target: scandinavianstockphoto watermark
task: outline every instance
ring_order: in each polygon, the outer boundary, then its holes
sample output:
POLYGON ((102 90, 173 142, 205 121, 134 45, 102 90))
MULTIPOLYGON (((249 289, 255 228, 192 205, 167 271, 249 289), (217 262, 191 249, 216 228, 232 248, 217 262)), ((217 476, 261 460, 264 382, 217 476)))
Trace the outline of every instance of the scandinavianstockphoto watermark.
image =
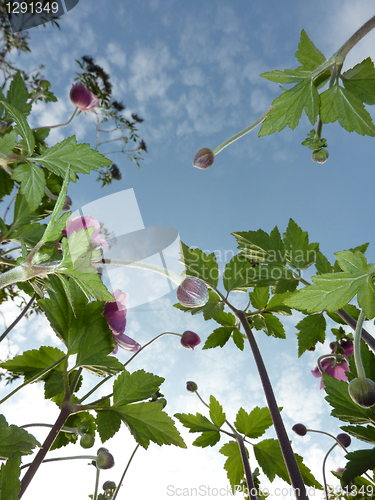
MULTIPOLYGON (((243 497, 248 497, 250 492, 244 485, 239 485, 235 486, 233 491, 230 485, 219 487, 212 486, 212 485, 203 484, 196 487, 188 487, 172 485, 167 485, 166 493, 168 497, 181 497, 185 498, 194 497, 222 498, 243 497)), ((298 493, 298 489, 295 489, 289 486, 277 487, 273 489, 263 488, 259 491, 255 489, 252 493, 254 495, 258 495, 261 493, 266 496, 271 495, 275 497, 286 498, 292 498, 298 493)), ((312 487, 306 488, 307 496, 314 497, 317 490, 312 487)))

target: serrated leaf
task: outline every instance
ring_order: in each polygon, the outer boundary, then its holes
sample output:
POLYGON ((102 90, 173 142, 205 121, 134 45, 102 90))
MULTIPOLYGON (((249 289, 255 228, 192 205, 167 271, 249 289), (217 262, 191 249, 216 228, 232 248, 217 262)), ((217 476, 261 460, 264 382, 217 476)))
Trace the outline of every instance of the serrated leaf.
POLYGON ((342 480, 345 486, 349 484, 354 478, 361 475, 368 470, 373 470, 375 467, 375 448, 372 449, 360 450, 346 454, 346 458, 349 460, 345 467, 344 472, 342 476, 342 480))
POLYGON ((19 453, 15 453, 10 456, 6 463, 1 464, 0 475, 0 500, 18 500, 18 496, 20 489, 20 483, 19 478, 20 474, 21 454, 19 453))
POLYGON ((225 288, 228 292, 233 291, 246 291, 253 285, 248 285, 248 277, 252 267, 253 267, 248 260, 242 253, 234 255, 231 260, 226 265, 223 274, 223 284, 225 288))
POLYGON ((220 432, 218 431, 206 431, 201 434, 192 444, 195 446, 199 447, 204 448, 208 446, 214 446, 220 439, 220 432))
POLYGON ((297 454, 294 454, 304 483, 307 486, 322 490, 323 486, 315 479, 310 470, 303 462, 303 458, 297 454))
POLYGON ((116 412, 125 423, 136 440, 140 445, 147 449, 150 441, 154 442, 159 445, 169 445, 173 444, 182 448, 186 448, 186 445, 178 432, 172 419, 161 409, 161 405, 150 402, 137 403, 116 407, 116 412))
POLYGON ((97 151, 90 149, 89 144, 77 144, 75 136, 72 136, 53 146, 40 156, 37 159, 42 165, 55 174, 64 178, 68 167, 71 166, 71 171, 70 180, 75 182, 75 177, 74 173, 78 173, 89 174, 91 170, 110 165, 112 162, 97 151))
POLYGON ((113 390, 114 396, 114 402, 113 407, 127 404, 143 400, 150 397, 158 390, 165 379, 148 372, 146 372, 142 369, 136 371, 131 374, 126 370, 121 373, 114 383, 113 390))
POLYGON ((277 293, 272 296, 270 300, 265 309, 266 311, 275 313, 281 315, 291 315, 292 313, 290 308, 283 303, 283 302, 287 297, 291 296, 292 292, 286 292, 282 293, 277 293))
MULTIPOLYGON (((69 416, 64 425, 65 427, 69 428, 73 428, 81 429, 83 424, 86 428, 88 433, 95 437, 95 432, 96 428, 95 421, 94 417, 86 411, 84 411, 69 416)), ((78 441, 79 437, 78 433, 72 432, 66 432, 61 430, 58 434, 50 449, 53 450, 61 448, 66 446, 70 444, 74 444, 78 441)), ((54 398, 54 401, 60 406, 64 396, 63 394, 60 398, 54 398), (61 398, 61 402, 56 401, 61 398)))
POLYGON ((234 326, 236 322, 236 318, 235 317, 232 313, 222 312, 217 312, 219 313, 215 313, 215 314, 212 319, 213 319, 218 323, 223 326, 234 326))
POLYGON ((232 337, 235 344, 238 348, 239 349, 242 351, 244 350, 244 338, 240 331, 236 329, 235 329, 232 334, 232 337))
POLYGON ((325 399, 333 408, 331 415, 343 421, 355 424, 363 424, 372 423, 373 419, 373 414, 371 410, 363 408, 353 402, 348 392, 348 382, 340 381, 326 374, 323 374, 323 379, 327 395, 325 399))
POLYGON ((314 82, 310 79, 299 83, 276 98, 272 103, 272 107, 263 123, 258 135, 261 137, 283 129, 287 126, 293 130, 298 124, 304 109, 312 125, 316 122, 319 111, 319 105, 320 101, 318 92, 314 82))
POLYGON ((306 78, 310 78, 311 72, 312 71, 308 70, 297 68, 299 69, 285 69, 284 71, 276 70, 270 72, 266 72, 259 75, 259 76, 267 79, 271 81, 283 84, 293 83, 297 83, 302 81, 306 79, 306 78))
POLYGON ((316 253, 320 246, 316 243, 309 244, 308 233, 300 228, 293 219, 290 219, 286 231, 283 235, 284 245, 286 252, 286 260, 292 268, 299 270, 306 269, 314 263, 316 259, 316 253))
POLYGON ((213 423, 219 428, 224 424, 226 417, 226 416, 219 402, 211 395, 210 398, 210 410, 209 408, 210 417, 213 423))
POLYGON ((21 240, 31 247, 34 247, 42 238, 46 228, 45 224, 34 223, 32 224, 26 224, 20 229, 19 229, 11 235, 12 241, 17 241, 21 242, 21 240))
POLYGON ((18 133, 25 141, 27 148, 27 152, 30 156, 33 153, 35 145, 35 139, 30 127, 23 115, 15 108, 6 102, 2 102, 2 104, 5 108, 7 113, 12 120, 16 123, 15 129, 18 133))
POLYGON ((350 91, 366 104, 371 105, 375 104, 375 70, 374 65, 370 57, 369 57, 347 71, 340 75, 346 89, 350 91))
POLYGON ((218 281, 219 271, 216 257, 214 253, 208 255, 199 249, 191 249, 181 241, 181 249, 180 253, 181 257, 180 261, 186 268, 185 274, 189 276, 194 276, 200 278, 207 284, 216 288, 218 281))
POLYGON ((238 243, 238 247, 246 258, 251 262, 258 263, 266 263, 284 266, 286 261, 284 245, 279 231, 276 226, 269 235, 264 231, 260 229, 258 231, 236 232, 232 233, 235 237, 238 243))
POLYGON ((13 149, 14 149, 17 143, 17 139, 18 135, 17 131, 13 128, 12 130, 0 138, 0 151, 1 153, 9 155, 13 153, 13 149))
POLYGON ((373 425, 368 425, 365 427, 357 425, 358 426, 342 426, 341 429, 345 432, 356 438, 368 443, 373 444, 375 444, 375 429, 373 425))
MULTIPOLYGON (((26 381, 36 376, 41 372, 55 363, 60 360, 62 361, 66 356, 64 352, 57 348, 46 346, 41 346, 38 350, 37 349, 26 351, 10 360, 0 363, 0 367, 5 369, 13 373, 24 375, 26 381)), ((62 364, 58 364, 53 370, 60 371, 64 370, 62 364)), ((45 379, 45 373, 40 377, 45 379)))
POLYGON ((253 448, 256 459, 259 465, 270 481, 272 482, 276 475, 285 481, 290 485, 290 480, 284 461, 278 440, 274 439, 266 439, 254 445, 253 448))
POLYGON ((1 167, 0 168, 0 199, 1 201, 4 196, 10 195, 12 191, 14 186, 14 182, 11 178, 9 174, 1 167))
POLYGON ((257 286, 256 288, 255 286, 253 291, 249 293, 251 303, 254 308, 258 310, 261 310, 265 308, 268 302, 269 298, 269 287, 263 287, 257 286))
POLYGON ((20 192, 25 196, 31 211, 34 211, 39 205, 43 197, 46 182, 43 170, 38 166, 26 163, 20 163, 13 171, 11 178, 21 184, 20 192))
POLYGON ((96 423, 98 432, 103 443, 112 437, 117 433, 120 428, 121 424, 121 419, 119 415, 115 412, 108 410, 101 410, 97 412, 96 423))
POLYGON ((220 327, 216 329, 215 329, 212 334, 208 337, 202 349, 207 349, 211 348, 218 347, 218 346, 223 347, 229 339, 233 330, 236 328, 234 327, 220 327))
MULTIPOLYGON (((298 50, 295 54, 297 59, 302 65, 304 69, 312 71, 323 63, 325 62, 326 58, 319 49, 317 49, 313 43, 304 30, 301 31, 300 41, 298 46, 298 50)), ((302 67, 297 69, 302 70, 302 67)))
POLYGON ((19 453, 22 455, 29 455, 33 453, 33 449, 37 446, 41 446, 39 442, 30 434, 25 430, 13 425, 9 425, 3 415, 0 415, 0 458, 5 459, 11 457, 14 453, 19 453))
POLYGON ((341 126, 350 132, 355 131, 361 135, 375 136, 375 128, 370 115, 366 110, 363 103, 358 97, 348 90, 336 84, 322 93, 320 96, 321 104, 320 116, 323 123, 330 123, 338 120, 341 126))
POLYGON ((251 317, 255 328, 258 330, 262 330, 269 336, 280 338, 285 338, 285 331, 283 326, 279 319, 271 314, 267 313, 262 314, 257 314, 251 317))
POLYGON ((239 485, 244 478, 244 471, 242 459, 240 452, 239 447, 236 441, 231 441, 223 445, 219 452, 225 456, 228 457, 224 465, 224 468, 227 472, 227 476, 229 481, 232 488, 233 493, 235 492, 235 488, 239 485))
POLYGON ((236 420, 234 424, 238 432, 245 435, 250 438, 257 438, 263 435, 266 430, 273 424, 269 409, 267 407, 263 408, 256 406, 249 414, 242 408, 240 408, 236 416, 236 420))
POLYGON ((319 342, 323 344, 325 339, 326 322, 323 314, 315 314, 304 317, 296 326, 296 329, 300 331, 297 333, 298 341, 298 354, 299 358, 306 350, 316 346, 315 345, 319 342))
POLYGON ((208 418, 197 412, 196 415, 190 414, 182 414, 178 413, 174 415, 184 426, 184 427, 188 428, 190 433, 198 432, 211 431, 217 431, 220 429, 216 425, 211 422, 208 418))
POLYGON ((328 260, 321 252, 322 251, 318 250, 316 252, 316 257, 315 266, 319 274, 323 274, 330 273, 333 271, 333 267, 328 260))
POLYGON ((21 113, 24 115, 28 115, 31 109, 31 104, 27 102, 29 97, 29 93, 28 92, 25 84, 21 76, 20 71, 17 71, 16 75, 14 76, 7 93, 7 102, 21 113))

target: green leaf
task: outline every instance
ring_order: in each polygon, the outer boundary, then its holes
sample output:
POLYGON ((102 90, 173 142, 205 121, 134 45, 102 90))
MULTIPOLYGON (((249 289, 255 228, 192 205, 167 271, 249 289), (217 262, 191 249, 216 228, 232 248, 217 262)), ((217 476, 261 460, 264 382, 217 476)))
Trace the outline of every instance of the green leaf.
POLYGON ((219 346, 222 347, 226 344, 230 337, 232 332, 235 330, 235 327, 229 326, 227 327, 220 327, 214 330, 212 334, 208 337, 202 349, 207 349, 217 347, 219 346))
POLYGON ((251 303, 254 308, 258 310, 261 310, 265 308, 268 302, 269 298, 269 287, 265 287, 255 286, 253 292, 249 293, 251 303))
POLYGON ((23 240, 25 244, 30 247, 34 247, 42 238, 46 228, 45 224, 34 223, 32 224, 26 224, 20 229, 11 235, 12 241, 19 241, 23 240))
POLYGON ((223 284, 225 288, 228 292, 233 291, 247 291, 252 285, 248 285, 248 277, 251 270, 253 266, 249 262, 247 258, 245 258, 244 254, 239 253, 232 257, 232 259, 226 264, 225 269, 223 275, 223 284))
POLYGON ((373 470, 375 467, 375 448, 372 449, 360 450, 346 454, 346 458, 349 460, 345 467, 344 474, 343 472, 342 478, 344 486, 348 485, 352 479, 356 477, 361 475, 368 470, 373 470))
MULTIPOLYGON (((304 69, 312 71, 323 63, 327 60, 320 50, 315 47, 315 46, 304 30, 302 30, 299 43, 298 50, 295 54, 297 59, 302 65, 304 69)), ((299 70, 303 70, 300 67, 299 70)))
POLYGON ((240 452, 239 447, 236 441, 231 441, 222 446, 222 448, 218 451, 225 456, 228 457, 224 465, 224 468, 227 472, 227 476, 229 481, 232 488, 233 493, 235 493, 235 488, 240 484, 244 477, 244 471, 243 464, 240 452))
MULTIPOLYGON (((87 432, 94 436, 96 428, 95 421, 94 417, 86 411, 83 411, 73 415, 69 416, 64 425, 65 427, 70 428, 79 428, 83 425, 87 428, 87 432)), ((79 438, 78 434, 69 432, 64 432, 62 429, 58 434, 50 449, 53 450, 61 448, 70 444, 75 444, 79 438)), ((62 401, 64 396, 62 394, 61 401, 62 401)))
POLYGON ((182 414, 178 413, 174 415, 184 426, 184 427, 188 428, 190 433, 198 432, 213 431, 218 431, 219 427, 214 424, 206 417, 199 413, 196 413, 196 415, 190 414, 182 414))
POLYGON ((371 105, 375 104, 375 70, 374 65, 370 57, 369 57, 359 63, 355 66, 344 73, 340 75, 346 89, 350 91, 366 104, 371 105))
POLYGON ((91 238, 95 227, 88 227, 87 229, 83 228, 76 232, 73 232, 68 239, 66 238, 61 242, 61 246, 63 254, 63 259, 61 265, 62 269, 66 268, 69 270, 75 270, 81 273, 87 273, 92 274, 97 272, 95 268, 91 265, 93 254, 93 248, 91 244, 91 238))
POLYGON ((14 453, 19 453, 22 455, 29 455, 33 453, 33 449, 37 446, 41 446, 39 442, 30 434, 25 430, 13 425, 9 425, 3 415, 0 415, 0 458, 5 459, 11 457, 14 453))
POLYGON ((28 151, 26 152, 30 155, 33 153, 35 145, 35 139, 30 127, 23 115, 15 108, 6 102, 2 102, 2 105, 6 108, 7 114, 16 124, 15 129, 21 137, 25 140, 28 151))
POLYGON ((317 270, 318 274, 332 273, 333 271, 333 267, 328 260, 321 252, 322 251, 318 250, 316 252, 316 257, 315 266, 317 270))
POLYGON ((207 284, 215 288, 216 288, 218 282, 219 270, 214 252, 208 255, 199 249, 191 249, 181 241, 181 249, 180 253, 181 257, 180 261, 186 268, 185 274, 189 276, 194 276, 200 278, 207 284))
POLYGON ((259 465, 270 481, 272 482, 276 475, 285 481, 290 484, 289 476, 285 465, 278 440, 274 439, 266 439, 254 445, 253 448, 256 459, 259 465))
POLYGON ((46 182, 43 170, 38 166, 26 163, 20 163, 14 170, 11 178, 21 184, 21 193, 25 196, 31 211, 34 211, 39 205, 43 197, 46 182))
POLYGON ((40 156, 36 160, 49 170, 59 176, 64 178, 69 165, 71 167, 70 180, 75 182, 75 173, 89 174, 91 170, 110 165, 112 162, 99 153, 95 150, 90 149, 89 144, 77 144, 75 136, 72 136, 53 146, 40 156))
POLYGON ((12 191, 14 186, 14 182, 11 178, 9 174, 1 167, 0 168, 0 199, 1 201, 4 196, 10 195, 12 191))
MULTIPOLYGON (((41 346, 37 351, 36 349, 23 352, 22 354, 0 364, 0 367, 5 369, 13 373, 24 375, 26 381, 36 376, 41 372, 63 358, 65 358, 65 353, 57 348, 46 346, 41 346)), ((53 369, 56 371, 62 371, 64 365, 60 364, 53 369)), ((41 379, 45 378, 47 374, 42 374, 41 379)))
POLYGON ((320 246, 316 243, 309 244, 308 232, 304 231, 290 218, 286 232, 283 235, 284 245, 286 252, 286 260, 292 268, 299 270, 306 269, 314 263, 316 259, 316 253, 320 246))
POLYGON ((306 79, 310 79, 311 74, 310 70, 303 69, 297 68, 299 69, 285 69, 284 71, 276 70, 270 72, 266 72, 259 75, 259 76, 267 79, 271 81, 283 84, 293 83, 297 83, 305 80, 306 79))
POLYGON ((272 108, 264 121, 259 133, 259 137, 265 136, 274 132, 283 130, 288 125, 293 131, 298 124, 304 109, 312 125, 316 122, 319 111, 319 95, 316 87, 313 81, 310 79, 299 83, 276 98, 272 103, 272 108))
POLYGON ((272 426, 272 418, 269 411, 268 407, 260 408, 257 405, 249 414, 242 408, 240 408, 237 414, 235 423, 234 424, 238 432, 245 435, 250 438, 257 438, 263 435, 268 428, 272 426))
POLYGON ((213 423, 219 428, 224 424, 226 417, 225 413, 223 411, 222 407, 218 401, 211 394, 210 399, 210 417, 213 423))
POLYGON ((1 465, 0 474, 0 500, 18 500, 18 496, 20 489, 20 483, 19 478, 20 474, 21 454, 19 453, 13 453, 7 461, 6 463, 1 465))
POLYGON ((195 446, 199 447, 204 448, 208 446, 214 446, 220 439, 220 432, 218 431, 206 431, 201 434, 192 444, 195 446))
POLYGON ((244 255, 250 262, 259 263, 267 263, 277 265, 285 265, 286 259, 284 245, 277 227, 275 227, 269 235, 261 229, 257 231, 237 232, 232 233, 235 237, 238 244, 238 248, 242 251, 244 255))
POLYGON ((271 299, 267 305, 265 309, 266 311, 275 313, 281 315, 291 315, 292 313, 290 308, 283 303, 284 300, 292 294, 291 292, 287 292, 283 293, 277 293, 273 295, 271 299))
POLYGON ((216 293, 210 290, 209 291, 209 300, 204 306, 191 308, 185 307, 178 303, 173 305, 178 309, 182 310, 182 311, 191 313, 193 315, 203 312, 204 319, 207 320, 214 318, 219 314, 219 315, 223 312, 224 308, 224 304, 216 293))
POLYGON ((223 326, 235 326, 236 320, 235 316, 231 313, 223 312, 219 312, 214 315, 213 319, 218 323, 223 326))
POLYGON ((27 116, 31 109, 31 104, 27 102, 29 97, 28 91, 19 71, 18 70, 15 76, 14 76, 7 93, 7 102, 21 113, 27 116))
POLYGON ((303 458, 297 454, 294 454, 304 483, 307 486, 322 490, 323 486, 315 479, 310 470, 303 462, 303 458))
POLYGON ((296 329, 300 331, 297 333, 298 341, 298 355, 299 357, 307 350, 315 346, 317 342, 324 343, 325 338, 326 322, 323 314, 312 314, 304 318, 296 325, 296 329))
POLYGON ((142 369, 136 371, 131 374, 125 370, 119 376, 114 383, 113 391, 114 395, 114 407, 140 401, 150 397, 157 391, 165 379, 148 372, 146 372, 142 369))
MULTIPOLYGON (((359 309, 355 306, 351 304, 349 304, 341 308, 345 311, 357 321, 360 313, 359 309)), ((347 323, 340 317, 335 313, 327 313, 328 316, 334 321, 342 325, 347 325, 347 323)))
POLYGON ((120 417, 123 422, 127 425, 137 442, 147 450, 150 440, 159 445, 165 444, 168 445, 172 444, 186 449, 186 445, 180 435, 174 424, 173 420, 161 409, 161 405, 150 402, 138 403, 116 407, 116 412, 120 417))
POLYGON ((354 424, 363 424, 372 423, 373 415, 371 409, 365 409, 353 402, 348 392, 348 382, 340 381, 326 374, 323 374, 323 379, 327 395, 325 399, 333 408, 331 415, 344 421, 354 424))
POLYGON ((120 416, 116 413, 112 411, 102 409, 104 410, 98 410, 96 419, 97 429, 99 433, 101 440, 103 443, 112 437, 117 433, 120 428, 121 424, 121 420, 120 416))
POLYGON ((232 334, 232 337, 235 344, 238 348, 239 349, 242 351, 244 350, 244 339, 243 335, 238 331, 240 330, 235 329, 232 334))
POLYGON ((365 427, 357 425, 358 426, 342 426, 341 429, 345 432, 356 438, 371 444, 375 444, 375 429, 373 425, 368 425, 365 427))
POLYGON ((358 97, 348 90, 336 84, 322 93, 320 96, 321 100, 321 107, 320 116, 323 123, 330 123, 338 120, 341 125, 349 132, 355 131, 361 135, 375 136, 375 128, 370 115, 366 110, 362 102, 358 97))
POLYGON ((112 295, 110 294, 101 280, 100 275, 96 273, 85 273, 77 271, 73 269, 64 269, 63 273, 70 277, 74 279, 75 282, 85 294, 88 297, 93 298, 100 301, 106 301, 113 302, 114 300, 112 295))
POLYGON ((17 139, 18 135, 17 131, 13 128, 12 130, 0 138, 0 152, 7 155, 11 155, 17 143, 17 139))
POLYGON ((268 336, 272 336, 278 338, 285 338, 285 331, 283 326, 279 319, 271 314, 267 313, 262 314, 256 314, 253 316, 251 316, 254 326, 258 330, 263 330, 268 336))

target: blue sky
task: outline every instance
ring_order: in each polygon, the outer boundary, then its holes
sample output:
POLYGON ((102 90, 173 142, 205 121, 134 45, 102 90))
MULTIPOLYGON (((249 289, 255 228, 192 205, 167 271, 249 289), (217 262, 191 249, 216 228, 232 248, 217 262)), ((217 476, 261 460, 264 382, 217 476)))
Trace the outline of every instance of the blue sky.
MULTIPOLYGON (((330 158, 323 166, 312 162, 309 150, 300 145, 312 127, 304 115, 296 131, 287 130, 259 139, 255 130, 218 154, 211 169, 203 171, 191 167, 195 152, 202 147, 213 148, 257 119, 270 105, 279 90, 277 85, 258 76, 265 71, 296 67, 295 51, 303 28, 327 58, 334 53, 356 29, 374 14, 373 1, 278 1, 222 0, 188 1, 156 0, 133 2, 80 0, 79 5, 61 19, 61 32, 48 26, 30 30, 32 54, 14 59, 27 70, 45 63, 44 73, 59 100, 57 104, 38 104, 31 116, 33 127, 66 122, 74 109, 68 95, 78 67, 74 60, 88 54, 111 75, 115 99, 125 102, 128 114, 135 112, 145 119, 138 129, 149 147, 139 170, 123 156, 111 157, 121 170, 123 179, 102 190, 94 172, 68 188, 75 210, 108 195, 133 188, 144 225, 176 228, 183 243, 216 253, 222 267, 237 248, 231 232, 262 229, 268 232, 276 225, 284 232, 291 217, 305 230, 332 262, 334 253, 369 241, 368 260, 375 261, 373 222, 373 139, 344 131, 338 124, 324 125, 323 136, 327 138, 330 158)), ((186 380, 196 380, 203 398, 216 395, 232 421, 240 405, 249 411, 256 405, 265 405, 255 367, 248 349, 242 354, 232 344, 213 351, 184 351, 173 337, 163 338, 135 360, 130 369, 144 368, 167 378, 162 390, 166 393, 168 413, 205 411, 198 401, 184 390, 186 380)), ((315 353, 306 353, 298 361, 294 326, 298 321, 299 314, 284 320, 287 341, 265 338, 261 331, 257 334, 288 429, 298 420, 312 427, 339 433, 338 421, 328 417, 330 412, 316 381, 310 374, 318 356, 327 353, 327 347, 320 346, 315 353)), ((215 449, 180 449, 152 446, 136 455, 125 482, 123 497, 152 495, 157 500, 169 498, 167 487, 227 486, 222 457, 215 449)), ((215 326, 201 317, 185 315, 171 307, 176 298, 173 293, 129 311, 127 333, 142 344, 163 331, 195 330, 204 341, 215 326)), ((29 323, 23 321, 9 339, 12 354, 46 343, 58 345, 47 323, 41 317, 29 323)), ((320 464, 331 442, 307 435, 304 439, 292 437, 294 446, 321 481, 320 464)), ((25 498, 38 499, 42 487, 43 497, 66 498, 65 483, 56 493, 56 482, 61 480, 57 465, 48 464, 35 480, 25 498)), ((76 133, 78 141, 95 144, 95 120, 89 113, 78 116, 69 127, 51 130, 50 145, 76 133)), ((26 403, 35 422, 42 418, 33 398, 42 402, 42 389, 37 385, 3 409, 16 425, 26 423, 21 405, 26 403)), ((116 466, 103 478, 118 480, 135 444, 125 429, 106 445, 115 456, 116 466)), ((85 498, 93 489, 93 471, 84 464, 74 464, 69 491, 76 498, 85 498)), ((371 33, 348 55, 346 69, 368 56, 375 60, 375 33, 371 33)), ((17 314, 17 309, 10 305, 1 310, 8 325, 17 314)), ((53 422, 57 408, 44 404, 42 417, 53 422)), ((126 220, 132 216, 115 204, 112 217, 126 220)), ((338 452, 327 468, 344 466, 343 456, 338 452)), ((246 297, 239 294, 237 305, 246 304, 246 297)), ((129 354, 120 352, 120 359, 125 361, 129 354)), ((194 439, 184 433, 188 445, 194 439)))

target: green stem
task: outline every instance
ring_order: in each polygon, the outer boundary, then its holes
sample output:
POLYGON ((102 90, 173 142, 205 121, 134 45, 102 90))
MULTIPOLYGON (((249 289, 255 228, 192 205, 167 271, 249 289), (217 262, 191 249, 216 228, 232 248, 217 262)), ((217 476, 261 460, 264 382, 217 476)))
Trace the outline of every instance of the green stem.
POLYGON ((361 357, 361 336, 362 326, 365 319, 365 313, 361 310, 356 327, 355 333, 354 344, 354 358, 357 371, 358 378, 366 378, 366 377, 361 357))
MULTIPOLYGON (((53 426, 52 424, 40 423, 33 423, 29 424, 26 424, 18 427, 25 429, 25 428, 34 427, 41 427, 52 428, 53 426)), ((74 434, 78 433, 78 428, 68 427, 63 427, 61 430, 61 431, 74 434)))
POLYGON ((226 147, 252 130, 265 120, 268 114, 272 108, 272 105, 265 113, 252 124, 251 125, 240 132, 236 134, 216 148, 213 152, 214 155, 218 154, 221 151, 226 147))
POLYGON ((184 279, 184 278, 166 269, 150 264, 138 262, 121 260, 115 259, 102 259, 102 263, 106 265, 112 265, 116 266, 137 268, 151 271, 162 275, 167 277, 177 285, 179 286, 184 279))
POLYGON ((326 500, 329 500, 328 492, 327 487, 326 476, 325 471, 325 467, 326 461, 328 457, 331 452, 337 445, 337 443, 334 443, 328 451, 325 456, 323 461, 322 468, 323 478, 326 500))
POLYGON ((31 273, 29 268, 22 266, 18 266, 5 272, 0 274, 0 289, 5 287, 22 281, 26 281, 30 279, 34 276, 32 272, 31 273))
POLYGON ((93 500, 97 500, 98 494, 99 482, 100 474, 100 470, 97 466, 96 468, 96 472, 95 485, 95 489, 94 493, 93 500))
POLYGON ((34 382, 38 380, 47 373, 66 359, 66 355, 50 366, 31 378, 26 381, 11 392, 1 400, 0 401, 0 405, 3 403, 20 390, 29 384, 34 382))
MULTIPOLYGON (((70 119, 64 124, 59 124, 50 126, 46 126, 38 127, 31 129, 32 131, 36 131, 40 129, 48 128, 49 129, 63 127, 68 126, 77 114, 80 108, 76 107, 70 119)), ((37 159, 36 160, 37 162, 37 159)))
MULTIPOLYGON (((77 456, 59 457, 42 460, 44 461, 41 463, 46 463, 51 462, 68 460, 83 459, 97 460, 97 456, 87 455, 83 455, 81 456, 77 456)), ((30 463, 26 464, 25 464, 20 467, 20 469, 26 468, 31 466, 33 462, 30 463)), ((60 429, 64 431, 64 428, 60 429)))
POLYGON ((128 470, 132 460, 134 456, 140 445, 138 444, 137 444, 130 458, 122 475, 119 483, 116 489, 112 498, 112 500, 115 500, 118 494, 119 490, 122 485, 122 483, 126 474, 128 470))
POLYGON ((0 337, 0 343, 7 336, 9 332, 13 329, 26 313, 31 306, 33 302, 35 299, 35 295, 34 295, 20 314, 13 322, 3 333, 0 337))

